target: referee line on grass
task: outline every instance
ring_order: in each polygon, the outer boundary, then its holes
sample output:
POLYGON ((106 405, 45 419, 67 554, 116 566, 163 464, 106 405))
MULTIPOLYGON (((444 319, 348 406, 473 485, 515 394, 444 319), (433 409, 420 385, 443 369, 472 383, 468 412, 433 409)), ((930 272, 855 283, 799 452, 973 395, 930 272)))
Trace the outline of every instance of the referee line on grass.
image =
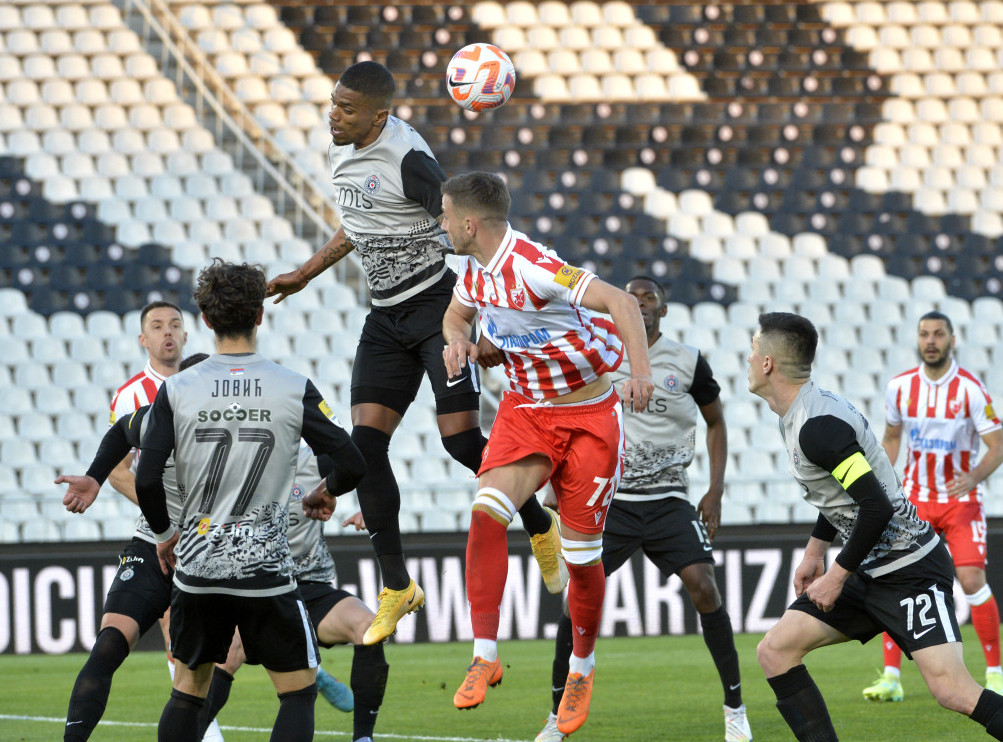
MULTIPOLYGON (((520 740, 508 739, 500 737, 488 738, 453 737, 416 735, 412 734, 404 735, 389 733, 380 731, 378 736, 382 739, 417 740, 424 742, 524 742, 520 740)), ((65 724, 65 718, 59 718, 23 715, 0 714, 0 720, 9 720, 43 722, 65 724)), ((146 722, 132 722, 101 720, 98 725, 123 727, 156 728, 158 723, 146 722)), ((267 734, 271 733, 271 728, 262 728, 224 725, 220 725, 221 731, 247 732, 267 734)), ((328 731, 317 729, 314 734, 318 736, 351 738, 351 733, 340 731, 328 731)))

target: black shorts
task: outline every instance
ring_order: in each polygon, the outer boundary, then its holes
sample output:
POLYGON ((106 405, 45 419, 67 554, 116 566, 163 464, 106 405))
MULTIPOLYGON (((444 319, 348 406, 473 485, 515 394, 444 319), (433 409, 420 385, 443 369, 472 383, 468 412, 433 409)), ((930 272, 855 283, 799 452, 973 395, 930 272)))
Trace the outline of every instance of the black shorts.
MULTIPOLYGON (((315 631, 333 607, 344 599, 354 597, 350 592, 334 587, 329 583, 320 582, 300 581, 298 585, 300 593, 305 604, 313 627, 315 631)), ((322 642, 318 639, 319 644, 326 648, 334 645, 322 642)))
POLYGON ((641 548, 649 560, 658 567, 663 575, 675 574, 688 565, 701 562, 713 562, 712 547, 705 528, 692 504, 678 496, 648 501, 619 501, 614 497, 607 515, 603 537, 603 561, 605 574, 610 575, 641 548))
POLYGON ((479 384, 476 364, 469 364, 461 377, 451 380, 447 377, 443 357, 442 320, 451 299, 456 277, 451 270, 440 281, 416 295, 396 305, 385 307, 374 306, 367 317, 360 339, 353 368, 351 387, 351 404, 376 403, 390 408, 403 415, 416 397, 424 375, 428 375, 436 400, 437 414, 444 414, 479 409, 479 384))
POLYGON ((952 561, 944 542, 940 541, 932 552, 916 563, 877 578, 870 578, 858 571, 850 575, 832 611, 824 614, 803 595, 789 607, 809 614, 851 638, 864 643, 885 630, 910 659, 914 650, 962 640, 955 614, 953 595, 954 570, 952 561))
POLYGON ((146 632, 170 608, 173 573, 165 575, 161 569, 155 545, 138 538, 133 538, 124 548, 120 556, 120 565, 105 600, 104 612, 125 615, 135 620, 139 625, 140 635, 146 632))
POLYGON ((295 590, 275 596, 253 597, 213 593, 188 593, 175 588, 171 604, 171 649, 175 659, 194 669, 205 663, 221 663, 225 661, 235 629, 239 628, 247 663, 262 665, 272 672, 288 672, 317 667, 319 663, 319 650, 314 630, 299 592, 295 590))

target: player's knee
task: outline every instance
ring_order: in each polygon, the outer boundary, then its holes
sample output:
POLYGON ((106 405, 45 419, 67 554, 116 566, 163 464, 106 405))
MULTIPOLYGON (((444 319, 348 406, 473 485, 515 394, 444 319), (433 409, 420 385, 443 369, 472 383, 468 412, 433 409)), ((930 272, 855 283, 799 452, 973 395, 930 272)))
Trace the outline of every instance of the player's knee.
POLYGON ((600 533, 596 538, 586 541, 577 541, 564 538, 561 539, 562 549, 562 554, 567 564, 578 566, 588 566, 602 562, 602 537, 600 533))
POLYGON ((719 592, 716 584, 713 578, 708 576, 698 581, 691 586, 688 586, 688 591, 692 602, 696 610, 700 613, 704 614, 711 613, 717 610, 722 604, 719 592))
POLYGON ((353 441, 361 452, 364 458, 368 461, 373 457, 382 456, 387 456, 391 439, 390 435, 376 428, 362 425, 353 426, 351 436, 353 441))
POLYGON ((513 520, 517 510, 513 502, 501 490, 491 487, 482 487, 477 493, 472 505, 472 510, 475 514, 481 512, 507 527, 513 520))
POLYGON ((769 631, 757 645, 756 652, 757 660, 768 678, 778 674, 780 672, 774 671, 777 655, 774 647, 772 643, 772 638, 769 631))
POLYGON ((476 474, 480 467, 482 452, 487 441, 479 428, 472 428, 456 434, 441 437, 442 444, 451 457, 476 474))

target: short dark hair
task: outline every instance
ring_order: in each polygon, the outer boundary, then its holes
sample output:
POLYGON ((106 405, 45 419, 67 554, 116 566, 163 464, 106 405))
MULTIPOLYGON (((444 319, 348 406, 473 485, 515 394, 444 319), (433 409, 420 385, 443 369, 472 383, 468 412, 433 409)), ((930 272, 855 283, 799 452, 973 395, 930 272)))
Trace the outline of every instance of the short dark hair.
POLYGON ((443 183, 441 189, 443 196, 448 195, 455 206, 460 209, 476 212, 483 219, 507 220, 511 203, 511 197, 503 179, 497 175, 481 171, 475 171, 454 176, 443 183))
POLYGON ((917 328, 919 323, 925 320, 940 320, 945 322, 948 332, 952 335, 954 334, 953 325, 949 317, 944 313, 937 311, 929 311, 920 317, 917 324, 917 328))
POLYGON ((218 258, 200 272, 194 294, 195 303, 204 315, 218 337, 246 337, 251 335, 265 298, 267 281, 261 267, 256 265, 230 263, 218 258))
POLYGON ((660 301, 662 304, 666 303, 667 297, 667 293, 663 285, 653 277, 646 275, 635 275, 624 284, 626 286, 635 281, 645 281, 654 285, 660 301))
POLYGON ((363 61, 348 67, 340 76, 338 84, 358 93, 382 107, 389 107, 395 94, 395 82, 392 74, 386 66, 373 61, 363 61))
POLYGON ((142 332, 145 325, 145 320, 149 312, 155 309, 162 308, 170 308, 175 310, 183 318, 182 312, 181 308, 177 305, 168 301, 158 300, 149 303, 142 308, 140 315, 140 328, 142 332))
POLYGON ((195 353, 183 359, 179 366, 179 371, 183 371, 190 367, 195 365, 209 358, 209 354, 203 353, 195 353))
POLYGON ((818 343, 818 333, 811 321, 804 317, 793 313, 783 312, 761 313, 758 318, 760 327, 759 336, 770 346, 766 353, 773 356, 782 373, 789 378, 794 379, 809 378, 818 343))

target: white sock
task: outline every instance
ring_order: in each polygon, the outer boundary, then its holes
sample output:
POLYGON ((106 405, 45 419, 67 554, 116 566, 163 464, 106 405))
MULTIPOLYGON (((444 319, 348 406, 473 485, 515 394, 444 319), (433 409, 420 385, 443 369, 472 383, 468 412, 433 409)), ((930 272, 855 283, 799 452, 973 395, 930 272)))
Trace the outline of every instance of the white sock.
POLYGON ((884 671, 885 674, 891 675, 896 678, 900 678, 900 668, 896 667, 889 666, 885 666, 884 671))
POLYGON ((999 666, 994 666, 992 667, 987 667, 987 673, 994 673, 1003 674, 1003 667, 999 666))
POLYGON ((573 653, 570 657, 569 664, 569 672, 580 674, 586 676, 593 670, 595 663, 594 650, 587 658, 581 658, 573 653))
POLYGON ((473 653, 474 657, 480 657, 489 662, 497 661, 497 641, 494 640, 474 638, 474 649, 473 653))
POLYGON ((171 678, 172 684, 175 676, 175 667, 172 661, 168 660, 167 663, 168 668, 171 678))
POLYGON ((202 740, 205 742, 224 742, 224 739, 218 724, 216 720, 214 719, 207 728, 202 740))

